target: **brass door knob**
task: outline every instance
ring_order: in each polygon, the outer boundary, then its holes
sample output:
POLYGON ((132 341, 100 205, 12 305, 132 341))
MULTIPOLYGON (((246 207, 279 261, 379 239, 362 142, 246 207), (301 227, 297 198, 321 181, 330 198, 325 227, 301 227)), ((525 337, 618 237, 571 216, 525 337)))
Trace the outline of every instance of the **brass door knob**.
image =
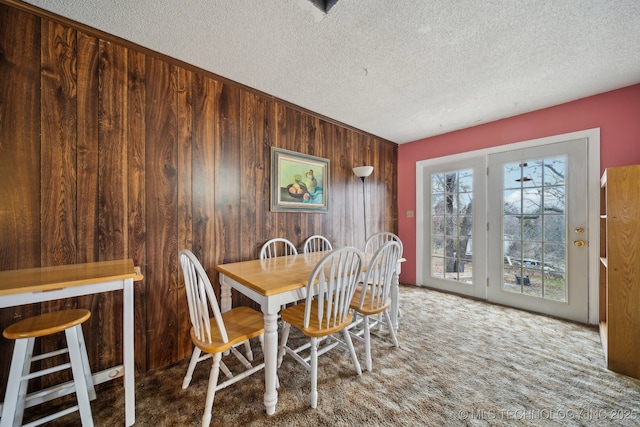
POLYGON ((579 248, 584 247, 585 245, 585 241, 583 240, 576 240, 578 241, 574 241, 574 245, 579 248))
POLYGON ((582 227, 578 227, 573 230, 578 234, 580 234, 584 233, 585 229, 582 227))

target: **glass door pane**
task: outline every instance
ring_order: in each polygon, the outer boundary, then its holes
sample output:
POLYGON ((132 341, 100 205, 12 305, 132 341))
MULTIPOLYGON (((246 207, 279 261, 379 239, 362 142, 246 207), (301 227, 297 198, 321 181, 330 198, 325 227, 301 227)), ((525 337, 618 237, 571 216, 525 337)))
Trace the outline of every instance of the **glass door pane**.
POLYGON ((431 174, 431 255, 431 277, 470 285, 474 284, 473 267, 472 234, 473 224, 472 209, 473 203, 473 169, 463 169, 431 174))
POLYGON ((566 156, 554 156, 522 162, 506 163, 503 167, 503 246, 504 258, 502 287, 504 291, 563 302, 566 302, 568 297, 565 274, 566 258, 565 254, 566 228, 565 205, 566 185, 565 175, 566 167, 566 156))

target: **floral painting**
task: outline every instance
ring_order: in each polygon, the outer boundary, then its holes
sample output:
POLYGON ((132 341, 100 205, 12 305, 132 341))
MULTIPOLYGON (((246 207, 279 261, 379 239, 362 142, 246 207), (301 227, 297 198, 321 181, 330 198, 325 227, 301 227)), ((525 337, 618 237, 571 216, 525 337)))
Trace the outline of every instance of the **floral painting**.
POLYGON ((329 173, 329 160, 273 147, 271 153, 272 168, 271 187, 271 211, 322 212, 327 212, 328 179, 329 173))

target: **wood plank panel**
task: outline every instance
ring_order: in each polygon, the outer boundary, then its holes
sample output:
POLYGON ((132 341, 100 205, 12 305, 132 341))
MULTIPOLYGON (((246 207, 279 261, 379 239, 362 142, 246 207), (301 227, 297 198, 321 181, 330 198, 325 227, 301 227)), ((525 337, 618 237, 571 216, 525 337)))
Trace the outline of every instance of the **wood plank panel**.
MULTIPOLYGON (((76 53, 77 83, 76 107, 77 115, 76 185, 77 191, 76 239, 77 253, 76 259, 78 263, 91 262, 98 259, 98 194, 99 136, 98 126, 99 94, 99 40, 81 32, 76 31, 77 47, 76 53)), ((93 315, 83 326, 89 358, 93 371, 98 371, 101 351, 100 340, 102 326, 100 321, 104 316, 100 314, 100 297, 96 295, 88 295, 77 298, 77 307, 89 309, 93 315)))
MULTIPOLYGON (((216 83, 215 109, 215 134, 214 145, 215 165, 214 176, 215 196, 215 244, 216 250, 214 259, 207 258, 207 272, 213 277, 215 263, 239 261, 240 257, 239 245, 241 229, 240 210, 241 179, 240 160, 240 93, 236 88, 226 84, 216 83)), ((216 279, 216 291, 219 296, 219 284, 216 279)))
POLYGON ((215 144, 217 120, 215 120, 216 114, 216 84, 214 80, 200 76, 194 76, 193 97, 194 101, 193 112, 194 127, 193 131, 192 162, 192 205, 193 251, 200 261, 211 279, 217 255, 215 249, 218 245, 214 214, 215 210, 216 185, 216 159, 215 144))
MULTIPOLYGON (((187 249, 191 250, 193 245, 192 218, 192 174, 193 114, 193 73, 190 71, 178 69, 178 86, 177 99, 178 105, 177 132, 178 155, 177 196, 177 229, 178 235, 177 240, 178 250, 187 249)), ((190 336, 190 328, 189 313, 183 273, 179 264, 178 268, 177 309, 178 333, 178 358, 183 358, 189 356, 193 350, 193 346, 190 336)))
POLYGON ((40 135, 41 131, 40 118, 40 19, 0 4, 0 99, 0 168, 3 178, 0 182, 0 210, 3 214, 0 224, 0 268, 6 270, 39 266, 41 261, 40 252, 40 204, 40 135))
MULTIPOLYGON (((146 242, 147 231, 146 220, 146 145, 146 57, 138 52, 128 50, 127 55, 127 119, 127 148, 128 210, 128 252, 127 257, 133 259, 140 268, 142 275, 146 278, 147 274, 146 267, 147 263, 146 242)), ((142 372, 147 370, 146 350, 147 346, 146 301, 146 290, 149 282, 144 279, 134 283, 134 308, 136 344, 135 349, 135 358, 136 370, 142 372)))
POLYGON ((271 147, 277 147, 277 141, 278 133, 277 124, 278 110, 275 102, 261 98, 261 114, 260 139, 256 148, 256 158, 260 165, 257 170, 262 172, 256 175, 256 181, 257 185, 256 192, 256 227, 259 234, 256 235, 255 250, 254 258, 258 258, 260 249, 263 244, 270 239, 275 232, 277 226, 276 219, 276 215, 270 211, 271 201, 270 197, 272 168, 271 161, 271 147))
MULTIPOLYGON (((42 158, 41 171, 41 229, 41 258, 43 267, 76 263, 76 118, 76 96, 77 92, 75 66, 76 44, 76 32, 69 28, 45 20, 42 24, 42 49, 41 96, 42 110, 46 112, 43 116, 41 124, 41 154, 42 158)), ((48 308, 55 310, 55 303, 48 308)))
POLYGON ((333 186, 336 181, 334 178, 335 174, 334 169, 337 166, 334 153, 334 136, 333 127, 327 122, 321 119, 318 119, 315 144, 322 145, 322 149, 323 157, 329 159, 330 163, 329 170, 329 190, 331 194, 328 199, 328 212, 320 217, 316 222, 316 232, 319 225, 322 236, 323 235, 328 238, 335 248, 340 238, 340 234, 334 224, 334 219, 337 211, 334 206, 333 197, 333 186), (321 224, 317 225, 318 221, 321 224))
POLYGON ((97 234, 98 206, 98 163, 99 159, 98 148, 99 141, 98 124, 99 76, 98 72, 99 50, 99 41, 95 38, 77 31, 77 178, 77 190, 81 197, 77 206, 77 262, 81 263, 95 261, 98 257, 98 238, 97 234))
POLYGON ((149 261, 147 267, 147 329, 146 333, 149 344, 147 349, 148 370, 168 365, 178 357, 177 280, 178 267, 177 254, 177 123, 177 71, 174 66, 150 57, 146 57, 146 98, 145 103, 147 107, 145 116, 146 136, 145 161, 146 165, 146 191, 147 257, 149 261))
MULTIPOLYGON (((126 88, 127 62, 126 49, 115 44, 100 40, 99 45, 98 77, 99 81, 98 123, 98 165, 97 172, 98 194, 97 231, 98 261, 124 259, 127 255, 128 222, 127 217, 127 146, 126 141, 127 119, 126 114, 128 106, 126 88)), ((105 369, 115 361, 122 362, 122 303, 123 297, 121 292, 113 292, 108 295, 98 295, 98 302, 94 306, 92 312, 92 322, 99 322, 100 335, 92 338, 98 342, 98 369, 105 369)))
MULTIPOLYGON (((2 177, 0 183, 0 270, 7 270, 40 266, 40 204, 40 52, 41 34, 40 19, 7 6, 0 4, 0 79, 0 173, 2 177)), ((0 330, 23 318, 39 314, 40 306, 31 305, 0 309, 0 330)), ((0 361, 10 361, 13 350, 13 341, 0 338, 0 361)), ((0 392, 3 397, 8 374, 8 367, 0 370, 0 392)))
MULTIPOLYGON (((240 175, 240 215, 239 260, 253 259, 255 251, 254 244, 257 230, 256 211, 256 200, 255 196, 260 186, 257 180, 259 159, 257 159, 255 148, 257 144, 258 126, 259 119, 256 112, 257 107, 256 94, 245 92, 240 94, 240 148, 239 157, 241 174, 240 175)), ((261 199, 260 204, 264 203, 261 199)))

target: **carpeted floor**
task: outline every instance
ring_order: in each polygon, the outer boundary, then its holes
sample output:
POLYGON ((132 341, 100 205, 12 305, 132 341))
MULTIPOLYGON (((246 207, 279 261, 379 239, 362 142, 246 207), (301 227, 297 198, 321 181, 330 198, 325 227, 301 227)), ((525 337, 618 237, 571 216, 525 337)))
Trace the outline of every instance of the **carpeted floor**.
MULTIPOLYGON (((347 351, 335 349, 320 358, 318 378, 319 399, 317 410, 309 407, 309 373, 290 357, 286 357, 279 371, 280 384, 278 405, 275 416, 266 416, 263 403, 263 376, 260 372, 216 393, 212 425, 225 426, 486 426, 583 426, 640 425, 640 381, 607 371, 597 329, 413 286, 400 286, 400 348, 395 349, 384 332, 373 340, 373 371, 356 377, 347 351)), ((181 384, 188 360, 184 360, 175 365, 139 376, 136 380, 136 426, 198 426, 201 422, 210 362, 200 362, 189 389, 181 390, 181 384)), ((99 387, 97 400, 91 403, 96 426, 115 426, 124 424, 124 406, 121 379, 99 387)), ((77 412, 51 425, 79 425, 77 412)), ((356 350, 364 367, 362 344, 356 342, 356 350)), ((253 346, 257 361, 262 359, 259 346, 256 341, 253 346)), ((233 356, 224 359, 233 365, 233 356)))

